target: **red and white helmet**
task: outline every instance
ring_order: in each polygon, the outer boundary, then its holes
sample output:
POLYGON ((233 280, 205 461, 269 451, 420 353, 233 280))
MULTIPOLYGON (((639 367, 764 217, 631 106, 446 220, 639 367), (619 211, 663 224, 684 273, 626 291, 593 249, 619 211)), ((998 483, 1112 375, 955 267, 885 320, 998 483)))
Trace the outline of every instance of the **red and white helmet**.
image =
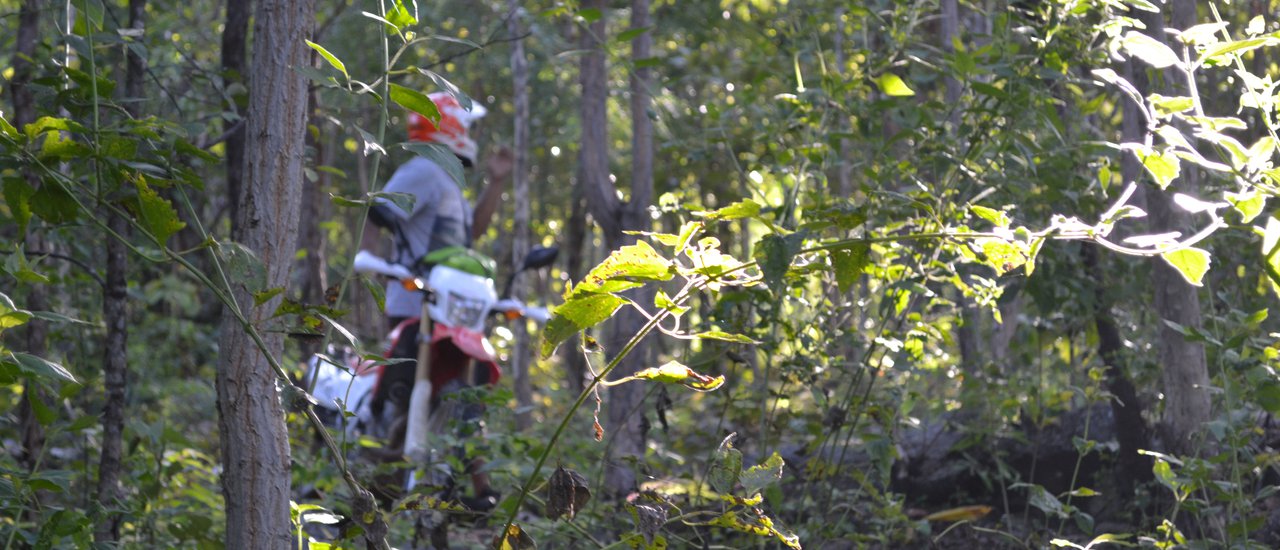
POLYGON ((408 138, 412 141, 419 141, 443 144, 469 164, 474 164, 478 150, 477 144, 469 135, 468 130, 472 123, 486 114, 487 110, 478 103, 473 101, 470 112, 463 108, 452 94, 444 92, 434 92, 428 96, 435 104, 440 114, 439 124, 433 124, 426 118, 415 112, 410 112, 408 116, 408 138))

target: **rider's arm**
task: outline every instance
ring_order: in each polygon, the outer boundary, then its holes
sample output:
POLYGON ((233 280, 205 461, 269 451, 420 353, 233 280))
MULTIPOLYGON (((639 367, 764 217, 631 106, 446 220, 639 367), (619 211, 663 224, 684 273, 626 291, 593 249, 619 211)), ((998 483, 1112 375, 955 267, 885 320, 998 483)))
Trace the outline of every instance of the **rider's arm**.
POLYGON ((477 200, 473 215, 471 237, 473 241, 477 239, 485 233, 501 201, 501 197, 511 176, 513 159, 511 151, 504 147, 488 157, 486 167, 488 173, 487 183, 477 200))

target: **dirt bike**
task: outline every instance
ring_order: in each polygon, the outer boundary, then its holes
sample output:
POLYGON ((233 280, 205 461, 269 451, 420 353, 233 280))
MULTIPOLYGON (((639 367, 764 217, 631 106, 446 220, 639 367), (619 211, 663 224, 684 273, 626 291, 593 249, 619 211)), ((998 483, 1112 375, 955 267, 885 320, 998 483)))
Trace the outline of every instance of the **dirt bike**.
MULTIPOLYGON (((417 476, 420 466, 442 464, 438 455, 444 450, 431 448, 428 435, 444 433, 450 420, 471 420, 479 416, 475 410, 443 396, 470 386, 495 385, 501 375, 493 347, 485 335, 488 318, 497 315, 510 320, 525 318, 544 324, 550 315, 545 308, 526 305, 509 297, 514 278, 523 271, 547 267, 557 258, 557 247, 531 249, 521 266, 513 272, 499 295, 494 285, 494 261, 468 248, 451 247, 428 253, 418 271, 362 251, 355 257, 356 272, 386 276, 399 281, 406 289, 424 294, 421 316, 404 320, 391 329, 385 359, 417 359, 390 363, 365 360, 352 351, 311 357, 305 381, 311 385, 325 423, 354 437, 367 435, 387 441, 387 451, 406 458, 415 466, 402 487, 407 493, 424 481, 417 476)), ((451 472, 428 468, 426 485, 452 485, 451 472)))

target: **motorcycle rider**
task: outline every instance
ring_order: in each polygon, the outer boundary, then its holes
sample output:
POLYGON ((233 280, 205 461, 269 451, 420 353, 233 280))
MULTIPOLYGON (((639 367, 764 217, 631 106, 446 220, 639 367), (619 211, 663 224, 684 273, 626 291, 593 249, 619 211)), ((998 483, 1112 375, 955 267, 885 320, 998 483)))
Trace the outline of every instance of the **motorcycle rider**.
MULTIPOLYGON (((408 211, 382 196, 370 210, 361 241, 360 252, 378 254, 383 229, 392 236, 391 262, 418 270, 420 260, 430 252, 450 246, 470 247, 472 240, 485 232, 498 205, 512 167, 511 152, 504 147, 486 161, 487 180, 473 212, 460 186, 441 165, 419 155, 398 167, 384 187, 385 192, 404 193, 414 197, 412 206, 408 211)), ((438 91, 429 95, 441 115, 436 125, 414 111, 408 114, 408 140, 445 145, 468 168, 475 165, 478 147, 470 133, 471 124, 486 114, 486 108, 473 102, 470 110, 464 108, 453 95, 438 91)), ((420 317, 423 297, 421 293, 407 290, 397 281, 390 281, 386 287, 385 310, 389 327, 399 327, 406 319, 420 317)), ((462 499, 471 509, 487 509, 496 504, 497 493, 491 489, 487 474, 479 471, 484 462, 478 457, 468 465, 476 498, 462 499)), ((414 367, 412 362, 389 366, 380 387, 392 387, 397 378, 412 385, 414 367)), ((412 336, 402 336, 390 356, 401 358, 416 358, 417 344, 412 336)), ((388 399, 386 395, 377 395, 372 405, 375 414, 380 417, 388 399)))

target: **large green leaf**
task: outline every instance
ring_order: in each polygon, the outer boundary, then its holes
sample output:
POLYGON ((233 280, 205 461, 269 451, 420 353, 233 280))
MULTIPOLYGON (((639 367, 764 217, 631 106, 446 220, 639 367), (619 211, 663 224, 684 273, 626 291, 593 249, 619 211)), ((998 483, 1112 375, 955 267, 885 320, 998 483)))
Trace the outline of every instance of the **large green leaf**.
POLYGON ((711 220, 732 220, 746 218, 750 218, 758 216, 761 210, 761 205, 753 200, 746 199, 713 211, 703 212, 697 213, 711 220))
POLYGON ((1151 174, 1158 186, 1162 189, 1167 188, 1170 183, 1180 175, 1180 159, 1171 151, 1152 152, 1139 149, 1136 153, 1145 169, 1151 174))
POLYGON ((541 351, 544 358, 549 357, 559 345, 578 332, 591 327, 611 317, 615 311, 628 301, 608 293, 584 295, 569 300, 553 309, 553 316, 543 330, 543 340, 541 351))
POLYGON ((803 241, 803 235, 799 233, 794 233, 784 236, 773 234, 766 235, 757 242, 753 251, 753 255, 759 263, 765 283, 776 293, 782 291, 782 282, 793 259, 800 249, 803 241))
POLYGON ((406 142, 401 144, 401 147, 434 162, 446 171, 460 187, 466 187, 466 182, 461 161, 448 147, 437 143, 415 142, 406 142))
POLYGON ((779 481, 782 476, 785 462, 776 452, 763 462, 744 470, 740 475, 739 480, 743 487, 743 493, 747 495, 754 495, 764 488, 779 481))
POLYGON ((427 96, 415 90, 391 83, 389 92, 391 100, 403 107, 421 115, 433 124, 438 124, 441 116, 435 103, 427 96))
POLYGON ((172 235, 187 225, 179 219, 177 211, 169 201, 161 196, 147 184, 145 178, 140 175, 134 180, 137 191, 137 218, 139 223, 162 244, 172 235))
POLYGON ((638 241, 636 244, 622 247, 614 252, 585 276, 583 280, 566 292, 566 298, 587 294, 606 292, 614 292, 628 288, 634 288, 638 284, 610 285, 611 282, 634 283, 640 281, 668 281, 676 274, 672 263, 662 256, 645 241, 638 241))
POLYGON ((1172 49, 1158 40, 1136 31, 1127 32, 1121 42, 1122 47, 1127 53, 1140 59, 1153 67, 1161 69, 1169 67, 1178 63, 1179 59, 1172 49))
POLYGON ((1209 268, 1211 261, 1211 256, 1207 251, 1196 248, 1186 248, 1161 254, 1161 258, 1178 271, 1188 283, 1194 286, 1202 286, 1202 280, 1209 268))
POLYGON ((10 355, 13 361, 23 370, 31 374, 44 377, 59 379, 75 383, 77 382, 76 378, 65 368, 59 364, 37 356, 20 352, 10 353, 10 355))
POLYGON ((708 473, 708 481, 717 492, 724 494, 732 493, 736 487, 743 468, 743 457, 740 451, 733 447, 732 441, 736 434, 730 434, 722 442, 716 452, 708 473))
POLYGON ((10 177, 3 180, 3 190, 4 200, 9 209, 10 214, 18 225, 17 235, 25 235, 27 227, 32 216, 30 201, 36 190, 22 177, 10 177))
POLYGON ((870 244, 861 241, 849 247, 831 251, 831 258, 838 287, 841 292, 847 292, 859 278, 870 261, 870 244))

